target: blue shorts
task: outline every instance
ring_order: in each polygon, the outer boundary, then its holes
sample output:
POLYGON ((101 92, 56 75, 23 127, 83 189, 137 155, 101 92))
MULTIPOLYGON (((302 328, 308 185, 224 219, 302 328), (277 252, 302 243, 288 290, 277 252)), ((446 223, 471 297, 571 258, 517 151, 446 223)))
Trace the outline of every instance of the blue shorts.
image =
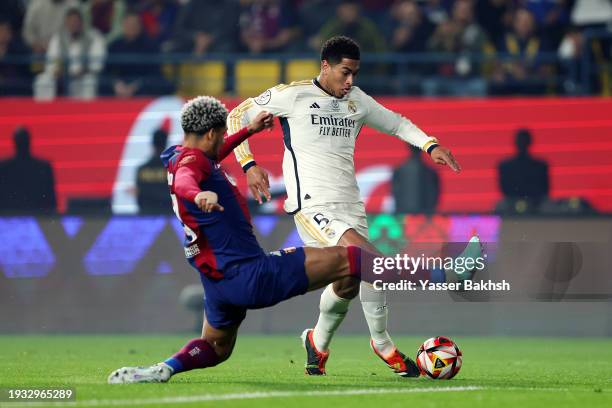
POLYGON ((300 247, 278 251, 249 260, 235 263, 224 270, 224 277, 219 280, 211 279, 200 273, 205 292, 205 298, 204 307, 208 324, 215 328, 221 328, 232 325, 237 325, 245 318, 247 309, 255 309, 269 307, 289 298, 306 293, 309 283, 305 268, 305 256, 304 249, 300 247))

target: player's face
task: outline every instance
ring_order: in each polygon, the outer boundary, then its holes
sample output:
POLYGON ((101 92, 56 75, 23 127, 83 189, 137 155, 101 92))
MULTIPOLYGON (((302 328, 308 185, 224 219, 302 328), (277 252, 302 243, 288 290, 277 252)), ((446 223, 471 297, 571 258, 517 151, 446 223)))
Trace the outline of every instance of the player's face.
POLYGON ((213 134, 213 147, 212 149, 216 157, 220 156, 219 155, 220 150, 224 142, 224 136, 227 130, 227 127, 223 126, 225 127, 216 128, 212 130, 213 134))
POLYGON ((358 73, 360 66, 360 61, 346 58, 344 58, 337 64, 331 65, 324 61, 324 75, 326 78, 326 84, 330 93, 339 98, 343 98, 350 90, 358 73))

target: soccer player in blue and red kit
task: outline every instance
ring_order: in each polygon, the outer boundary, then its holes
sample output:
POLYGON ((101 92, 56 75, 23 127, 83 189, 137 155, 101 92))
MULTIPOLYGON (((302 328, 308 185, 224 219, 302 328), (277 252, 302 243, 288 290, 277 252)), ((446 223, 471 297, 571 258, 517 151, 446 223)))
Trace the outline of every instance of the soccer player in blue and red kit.
MULTIPOLYGON (((108 378, 108 383, 165 382, 173 375, 189 370, 214 366, 229 358, 235 344, 238 328, 245 316, 247 310, 268 307, 295 296, 324 287, 337 280, 351 276, 371 281, 376 275, 366 275, 367 266, 362 277, 362 263, 369 266, 374 255, 357 247, 297 248, 287 249, 268 254, 259 245, 254 235, 245 201, 230 178, 224 173, 219 164, 233 149, 253 134, 273 125, 273 115, 261 111, 245 128, 224 139, 228 109, 213 97, 198 97, 186 103, 181 113, 181 124, 185 134, 183 145, 170 147, 162 153, 162 159, 168 170, 168 180, 174 211, 183 225, 185 233, 184 250, 189 263, 198 271, 206 293, 205 304, 206 319, 201 337, 191 340, 177 353, 163 362, 149 367, 125 367, 114 371, 108 378)), ((416 365, 410 360, 417 374, 416 365)))

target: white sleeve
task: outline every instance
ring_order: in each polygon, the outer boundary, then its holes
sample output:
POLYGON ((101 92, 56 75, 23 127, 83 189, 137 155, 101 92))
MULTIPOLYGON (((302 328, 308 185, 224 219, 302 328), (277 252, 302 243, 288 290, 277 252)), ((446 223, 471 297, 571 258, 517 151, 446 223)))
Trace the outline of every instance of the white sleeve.
MULTIPOLYGON (((288 85, 282 84, 267 90, 257 97, 247 99, 231 111, 227 120, 228 134, 234 134, 244 127, 261 111, 266 111, 280 117, 286 116, 291 112, 296 95, 293 88, 288 85)), ((235 157, 245 171, 254 164, 254 158, 249 146, 248 141, 244 141, 243 143, 234 149, 235 157)))
POLYGON ((368 125, 377 130, 384 133, 395 136, 404 141, 420 148, 425 151, 434 144, 437 144, 437 140, 429 136, 408 119, 401 115, 386 108, 377 102, 369 95, 362 93, 363 100, 367 109, 367 113, 364 122, 368 125))

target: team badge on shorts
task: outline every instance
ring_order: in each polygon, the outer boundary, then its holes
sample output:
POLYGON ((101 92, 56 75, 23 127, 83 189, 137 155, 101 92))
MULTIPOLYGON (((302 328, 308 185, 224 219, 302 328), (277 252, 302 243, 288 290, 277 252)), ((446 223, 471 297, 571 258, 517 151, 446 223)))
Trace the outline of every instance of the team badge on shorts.
POLYGON ((323 232, 327 237, 331 239, 332 238, 336 235, 336 232, 332 229, 329 227, 325 227, 323 230, 323 232))

